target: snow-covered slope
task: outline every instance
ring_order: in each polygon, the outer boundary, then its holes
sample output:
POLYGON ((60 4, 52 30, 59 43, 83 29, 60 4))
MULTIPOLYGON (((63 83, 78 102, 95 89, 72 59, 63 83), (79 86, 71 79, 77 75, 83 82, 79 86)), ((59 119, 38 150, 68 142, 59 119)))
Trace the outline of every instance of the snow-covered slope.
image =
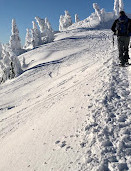
POLYGON ((49 44, 44 45, 36 49, 24 54, 19 57, 22 62, 23 55, 28 65, 23 74, 17 78, 9 81, 0 86, 0 100, 1 98, 0 108, 0 171, 89 171, 106 171, 104 170, 118 171, 131 170, 131 111, 131 97, 130 93, 131 77, 131 68, 122 68, 117 66, 118 60, 117 48, 112 48, 112 38, 110 30, 92 31, 87 31, 82 29, 55 34, 56 36, 55 41, 49 44))
POLYGON ((107 29, 111 28, 111 26, 113 23, 114 19, 113 14, 112 12, 107 12, 109 13, 106 13, 105 21, 101 22, 99 20, 98 16, 94 13, 92 13, 92 15, 85 19, 81 21, 77 22, 73 24, 69 27, 68 28, 67 30, 70 30, 79 28, 83 29, 81 28, 92 29, 107 29))

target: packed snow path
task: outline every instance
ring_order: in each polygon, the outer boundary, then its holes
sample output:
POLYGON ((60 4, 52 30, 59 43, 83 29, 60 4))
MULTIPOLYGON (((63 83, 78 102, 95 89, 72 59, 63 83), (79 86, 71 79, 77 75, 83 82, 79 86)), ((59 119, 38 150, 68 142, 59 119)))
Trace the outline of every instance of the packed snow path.
POLYGON ((107 30, 98 31, 75 30, 57 34, 54 42, 43 46, 20 56, 20 60, 24 56, 28 65, 24 72, 21 76, 0 86, 0 97, 1 101, 0 106, 0 171, 91 171, 118 171, 131 170, 131 97, 130 93, 131 77, 131 67, 123 68, 117 66, 118 60, 117 48, 112 48, 112 41, 111 32, 107 30))

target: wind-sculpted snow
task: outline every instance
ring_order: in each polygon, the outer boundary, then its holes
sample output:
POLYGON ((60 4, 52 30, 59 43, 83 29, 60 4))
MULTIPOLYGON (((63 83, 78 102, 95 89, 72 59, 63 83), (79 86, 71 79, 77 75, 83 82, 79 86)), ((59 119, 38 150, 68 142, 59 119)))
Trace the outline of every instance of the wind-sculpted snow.
POLYGON ((0 170, 5 171, 71 171, 122 171, 131 169, 131 136, 130 132, 131 128, 131 118, 130 114, 131 108, 131 97, 130 93, 131 77, 130 78, 131 71, 130 67, 124 68, 117 66, 118 58, 117 47, 112 47, 112 35, 110 31, 106 30, 95 30, 89 31, 85 29, 79 29, 55 34, 55 41, 49 44, 44 45, 34 50, 19 56, 21 62, 24 56, 27 65, 23 68, 24 73, 15 79, 8 81, 3 85, 0 85, 0 97, 1 101, 0 108, 0 153, 2 157, 0 159, 0 170))

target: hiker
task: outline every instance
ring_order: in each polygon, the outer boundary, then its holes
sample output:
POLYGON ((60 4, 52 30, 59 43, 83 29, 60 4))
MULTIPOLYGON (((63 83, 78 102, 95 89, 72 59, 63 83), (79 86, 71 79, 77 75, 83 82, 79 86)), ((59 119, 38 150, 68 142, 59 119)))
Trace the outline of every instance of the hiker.
POLYGON ((115 20, 113 24, 111 29, 114 33, 114 35, 117 35, 118 47, 119 53, 119 57, 120 63, 123 67, 125 64, 129 64, 128 60, 129 58, 129 47, 131 32, 131 19, 129 19, 126 15, 124 11, 120 11, 119 16, 119 18, 115 20))

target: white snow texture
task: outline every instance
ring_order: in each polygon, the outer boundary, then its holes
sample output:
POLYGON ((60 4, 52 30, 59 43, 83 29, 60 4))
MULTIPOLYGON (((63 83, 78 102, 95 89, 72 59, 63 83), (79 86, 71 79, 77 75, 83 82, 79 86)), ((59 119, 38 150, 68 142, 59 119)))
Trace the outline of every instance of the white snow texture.
MULTIPOLYGON (((34 49, 16 57, 16 49, 12 49, 14 41, 19 41, 17 49, 20 49, 20 42, 18 38, 18 31, 15 24, 13 25, 16 31, 12 30, 12 35, 16 34, 17 39, 11 37, 11 44, 2 45, 2 60, 0 60, 0 76, 2 84, 0 84, 0 171, 131 171, 131 66, 125 67, 118 66, 119 61, 118 56, 117 41, 115 37, 115 46, 112 45, 112 30, 102 28, 107 24, 111 24, 117 13, 113 12, 107 13, 104 9, 100 9, 97 4, 94 4, 95 13, 83 21, 78 21, 71 25, 71 17, 69 23, 66 19, 65 25, 61 25, 62 32, 54 33, 47 18, 43 19, 36 17, 36 20, 40 28, 40 31, 34 21, 32 31, 27 29, 25 45, 26 49, 34 49), (40 40, 41 43, 50 42, 39 46, 40 40), (98 25, 101 29, 97 29, 98 25)), ((129 53, 131 58, 131 48, 129 53)))

